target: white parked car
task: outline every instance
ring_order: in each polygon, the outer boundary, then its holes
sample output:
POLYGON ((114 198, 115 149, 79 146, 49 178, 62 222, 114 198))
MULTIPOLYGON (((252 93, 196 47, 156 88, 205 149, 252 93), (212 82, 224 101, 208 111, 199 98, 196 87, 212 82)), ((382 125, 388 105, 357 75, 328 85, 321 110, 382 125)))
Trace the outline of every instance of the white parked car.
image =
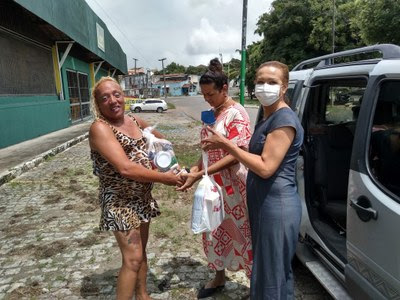
POLYGON ((160 99, 147 99, 141 102, 137 102, 133 104, 131 104, 130 109, 133 113, 133 111, 137 113, 141 112, 142 111, 155 111, 159 113, 160 113, 167 110, 168 109, 167 104, 164 100, 160 99))

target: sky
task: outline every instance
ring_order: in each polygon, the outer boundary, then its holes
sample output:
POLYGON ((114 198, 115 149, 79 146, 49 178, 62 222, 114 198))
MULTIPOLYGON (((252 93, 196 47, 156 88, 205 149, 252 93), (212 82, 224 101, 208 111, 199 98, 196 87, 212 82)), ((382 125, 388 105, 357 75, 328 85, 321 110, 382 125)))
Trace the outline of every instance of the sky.
MULTIPOLYGON (((234 58, 241 59, 236 49, 241 49, 242 37, 242 20, 243 0, 85 0, 92 9, 105 23, 108 29, 121 46, 127 57, 128 68, 134 68, 133 58, 137 58, 136 67, 141 67, 161 70, 161 63, 158 59, 165 58, 164 67, 173 62, 187 67, 191 65, 196 66, 200 64, 208 65, 210 59, 216 57, 221 58, 220 52, 224 63, 234 58)), ((262 38, 254 33, 259 17, 269 10, 272 0, 248 0, 247 21, 247 31, 246 46, 262 38)))

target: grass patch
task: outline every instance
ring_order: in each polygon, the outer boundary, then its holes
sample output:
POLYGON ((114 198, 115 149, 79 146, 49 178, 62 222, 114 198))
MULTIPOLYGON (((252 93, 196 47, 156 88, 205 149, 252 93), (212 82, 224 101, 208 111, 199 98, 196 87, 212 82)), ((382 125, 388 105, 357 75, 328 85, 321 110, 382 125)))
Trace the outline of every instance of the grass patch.
MULTIPOLYGON (((258 98, 254 98, 252 99, 248 97, 245 97, 244 102, 245 105, 252 105, 259 106, 260 104, 260 102, 256 99, 258 98)), ((238 96, 233 97, 231 98, 238 103, 240 103, 240 97, 238 96)))
POLYGON ((160 238, 166 238, 176 236, 181 239, 182 234, 177 234, 177 231, 182 231, 181 223, 186 221, 188 217, 187 212, 184 210, 163 206, 160 208, 161 212, 161 216, 154 219, 154 220, 150 229, 152 233, 155 237, 160 238))
MULTIPOLYGON (((201 127, 202 126, 202 122, 197 120, 195 121, 191 122, 193 123, 188 124, 188 128, 192 128, 201 127)), ((200 132, 200 128, 199 128, 199 132, 200 132)))
POLYGON ((175 154, 180 165, 181 166, 191 167, 192 166, 197 162, 201 155, 201 150, 199 146, 191 146, 179 144, 175 145, 174 150, 175 154))
POLYGON ((173 126, 161 124, 162 125, 157 125, 156 130, 161 131, 159 132, 169 131, 176 130, 177 127, 175 126, 173 126))
POLYGON ((167 103, 168 110, 169 109, 174 109, 177 107, 175 105, 171 103, 167 103))

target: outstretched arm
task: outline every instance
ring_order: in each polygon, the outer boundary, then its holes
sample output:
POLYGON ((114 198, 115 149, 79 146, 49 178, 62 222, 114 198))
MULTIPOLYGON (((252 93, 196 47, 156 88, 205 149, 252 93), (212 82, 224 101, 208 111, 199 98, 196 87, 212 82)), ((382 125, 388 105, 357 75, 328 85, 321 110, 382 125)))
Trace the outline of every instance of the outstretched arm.
POLYGON ((120 144, 116 139, 110 127, 99 121, 92 124, 89 133, 89 140, 91 149, 100 153, 109 163, 113 165, 118 172, 124 177, 142 182, 158 182, 169 185, 180 185, 183 183, 181 177, 174 175, 172 171, 163 173, 148 169, 139 164, 129 160, 120 144))
POLYGON ((252 154, 238 147, 211 128, 207 128, 213 135, 203 141, 203 149, 208 150, 210 149, 221 148, 228 152, 240 162, 242 163, 252 171, 262 178, 268 178, 274 174, 279 167, 291 144, 292 144, 295 134, 295 129, 288 126, 276 129, 269 133, 266 138, 262 153, 261 155, 252 154))

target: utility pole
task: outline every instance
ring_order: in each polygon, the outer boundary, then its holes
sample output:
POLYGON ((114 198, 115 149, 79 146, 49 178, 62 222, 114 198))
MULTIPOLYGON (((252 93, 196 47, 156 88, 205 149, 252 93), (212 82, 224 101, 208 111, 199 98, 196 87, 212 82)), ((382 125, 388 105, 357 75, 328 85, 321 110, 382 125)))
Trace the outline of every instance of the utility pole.
POLYGON ((242 23, 242 43, 241 58, 241 62, 240 83, 240 104, 244 106, 244 97, 245 87, 246 55, 246 39, 247 19, 247 5, 248 1, 247 0, 243 0, 243 4, 242 23))
POLYGON ((335 0, 333 0, 332 15, 332 53, 335 53, 335 11, 336 9, 335 4, 335 0))
POLYGON ((163 59, 159 59, 160 62, 161 60, 163 73, 164 89, 164 97, 166 100, 167 96, 166 84, 165 77, 164 61, 165 59, 166 61, 166 58, 161 58, 163 59))
POLYGON ((232 61, 229 61, 228 64, 228 70, 227 74, 228 86, 229 88, 229 83, 230 83, 229 79, 230 67, 230 62, 232 61))
POLYGON ((131 58, 134 60, 134 73, 136 76, 136 62, 139 60, 135 58, 131 58))
POLYGON ((135 95, 136 93, 135 87, 137 87, 137 83, 136 70, 136 63, 138 59, 134 58, 132 58, 134 61, 134 78, 133 76, 134 80, 134 84, 133 85, 135 95))

